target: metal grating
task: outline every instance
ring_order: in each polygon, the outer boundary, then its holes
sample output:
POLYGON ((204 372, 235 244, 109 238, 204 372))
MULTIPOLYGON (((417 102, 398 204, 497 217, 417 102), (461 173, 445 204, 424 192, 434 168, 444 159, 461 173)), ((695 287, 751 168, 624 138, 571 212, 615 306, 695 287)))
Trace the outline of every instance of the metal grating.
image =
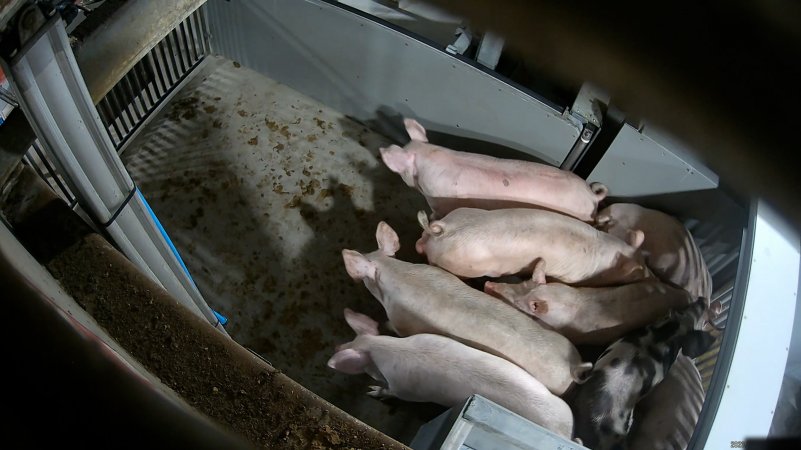
POLYGON ((148 118, 211 51, 209 43, 205 13, 205 7, 200 7, 178 25, 125 75, 97 105, 99 115, 116 149, 120 151, 125 144, 145 122, 148 118))
POLYGON ((37 139, 22 158, 23 163, 31 167, 47 185, 67 203, 72 209, 77 205, 77 199, 67 185, 65 181, 55 168, 54 164, 48 158, 42 149, 37 139))
MULTIPOLYGON (((713 222, 700 223, 686 223, 706 263, 713 280, 713 292, 711 301, 721 301, 721 313, 713 322, 715 326, 725 329, 733 295, 735 277, 740 254, 740 239, 742 231, 727 224, 713 222)), ((695 359, 695 363, 701 375, 704 391, 708 389, 717 361, 723 334, 719 334, 709 351, 695 359)))

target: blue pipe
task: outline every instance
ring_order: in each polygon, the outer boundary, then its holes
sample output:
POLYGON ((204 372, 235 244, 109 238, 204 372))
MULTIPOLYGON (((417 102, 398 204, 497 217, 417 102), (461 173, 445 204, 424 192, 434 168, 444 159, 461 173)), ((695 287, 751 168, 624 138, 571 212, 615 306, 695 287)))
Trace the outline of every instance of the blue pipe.
MULTIPOLYGON (((150 215, 156 226, 167 243, 175 257, 183 269, 185 273, 194 286, 197 287, 188 269, 166 231, 158 219, 154 212, 137 186, 136 189, 138 195, 150 215)), ((222 325, 226 325, 228 319, 223 315, 212 309, 213 313, 220 323, 222 325)))

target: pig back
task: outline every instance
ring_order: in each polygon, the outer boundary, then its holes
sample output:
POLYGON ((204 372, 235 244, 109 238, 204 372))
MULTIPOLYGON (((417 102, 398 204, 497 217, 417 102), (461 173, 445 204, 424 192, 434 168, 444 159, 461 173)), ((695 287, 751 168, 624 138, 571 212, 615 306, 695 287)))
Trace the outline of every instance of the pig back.
POLYGON ((682 289, 673 287, 654 279, 646 280, 614 287, 597 287, 577 288, 555 283, 549 283, 533 290, 534 295, 545 300, 544 305, 547 311, 536 316, 576 344, 606 345, 632 331, 654 322, 667 314, 670 309, 689 305, 693 300, 687 292, 682 289))
POLYGON ((441 210, 436 211, 440 217, 459 207, 480 207, 488 209, 529 206, 542 208, 563 213, 584 221, 594 220, 598 202, 606 194, 596 194, 584 180, 571 172, 543 164, 525 161, 502 159, 484 155, 457 151, 429 144, 415 143, 413 149, 416 155, 417 183, 420 190, 426 197, 438 199, 441 210), (448 203, 443 199, 452 199, 448 203))
POLYGON ((509 209, 490 211, 468 208, 460 208, 441 219, 444 230, 443 235, 427 237, 425 251, 430 263, 463 277, 498 276, 520 274, 530 274, 537 259, 543 259, 545 263, 544 270, 547 275, 568 284, 585 282, 613 269, 620 263, 619 257, 634 259, 637 251, 617 237, 600 231, 587 224, 567 216, 549 211, 530 209, 509 209))
POLYGON ((538 424, 570 439, 573 420, 572 413, 565 402, 548 391, 545 386, 520 367, 504 359, 473 348, 446 337, 432 334, 419 334, 404 338, 394 338, 386 336, 371 336, 367 350, 392 391, 400 398, 411 401, 432 401, 447 406, 456 406, 475 393, 483 396, 538 424))
POLYGON ((645 239, 641 248, 646 257, 646 263, 656 276, 662 280, 684 289, 694 297, 710 298, 712 287, 711 276, 701 253, 688 230, 675 218, 660 211, 645 208, 635 204, 613 204, 598 213, 599 221, 609 216, 613 223, 607 227, 606 232, 623 239, 629 229, 638 229, 644 231, 645 239))
POLYGON ((700 375, 692 360, 680 353, 664 380, 650 393, 639 402, 635 408, 633 425, 628 438, 629 448, 633 450, 682 450, 686 449, 696 425, 704 400, 704 391, 700 375))
POLYGON ((485 351, 517 364, 541 382, 552 392, 560 396, 573 382, 571 369, 581 363, 579 353, 568 339, 553 331, 548 330, 512 306, 470 287, 453 275, 439 268, 423 264, 412 264, 386 257, 381 259, 378 276, 385 298, 384 305, 389 319, 399 334, 406 336, 425 333, 444 335, 477 349, 485 351))

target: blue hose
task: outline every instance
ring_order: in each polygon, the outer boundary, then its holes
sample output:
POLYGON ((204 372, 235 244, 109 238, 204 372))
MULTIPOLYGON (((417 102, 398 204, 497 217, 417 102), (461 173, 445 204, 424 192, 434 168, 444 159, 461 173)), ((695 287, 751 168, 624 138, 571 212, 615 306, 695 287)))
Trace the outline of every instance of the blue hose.
MULTIPOLYGON (((195 287, 197 287, 187 267, 183 261, 177 249, 174 245, 167 233, 143 195, 137 186, 136 191, 155 224, 158 229, 170 248, 172 252, 183 269, 189 279, 195 287)), ((226 325, 228 319, 223 315, 212 309, 212 312, 219 321, 221 325, 226 325)))

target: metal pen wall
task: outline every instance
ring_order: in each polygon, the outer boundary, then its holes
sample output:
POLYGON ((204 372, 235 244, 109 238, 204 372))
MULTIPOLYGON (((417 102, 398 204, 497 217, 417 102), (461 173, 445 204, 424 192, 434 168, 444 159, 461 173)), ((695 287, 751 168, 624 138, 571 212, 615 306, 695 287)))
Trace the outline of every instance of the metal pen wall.
MULTIPOLYGON (((97 105, 98 113, 115 147, 119 151, 145 122, 150 115, 161 105, 180 84, 210 53, 209 37, 207 23, 205 16, 205 7, 201 7, 192 13, 175 28, 127 73, 97 105)), ((35 142, 24 156, 23 162, 32 167, 45 182, 72 207, 77 204, 77 200, 53 164, 42 150, 38 142, 35 142)))
POLYGON ((118 152, 145 121, 170 94, 210 53, 209 39, 205 16, 205 7, 200 7, 180 23, 124 76, 98 104, 97 108, 102 122, 107 129, 118 152))

